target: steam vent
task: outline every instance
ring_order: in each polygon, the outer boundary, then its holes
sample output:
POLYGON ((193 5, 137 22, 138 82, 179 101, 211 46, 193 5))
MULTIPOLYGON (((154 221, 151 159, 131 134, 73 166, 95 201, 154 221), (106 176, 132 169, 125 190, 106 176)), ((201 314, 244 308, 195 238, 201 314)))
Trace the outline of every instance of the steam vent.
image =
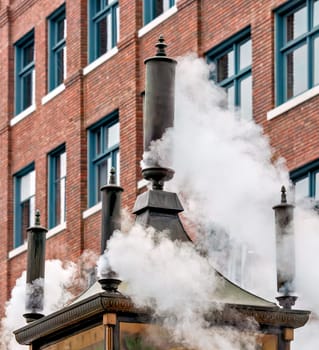
MULTIPOLYGON (((112 271, 108 271, 85 292, 69 305, 51 314, 42 316, 42 297, 39 304, 27 311, 28 324, 14 332, 17 341, 21 344, 30 345, 33 350, 96 350, 100 349, 115 350, 138 350, 187 349, 184 344, 175 344, 162 326, 161 319, 156 318, 152 309, 142 309, 137 307, 125 293, 125 283, 112 271), (161 339, 161 345, 151 340, 150 333, 161 339)), ((220 287, 211 299, 211 305, 207 304, 207 313, 205 321, 206 327, 217 330, 223 327, 241 334, 249 334, 256 342, 256 349, 271 350, 289 350, 294 337, 294 329, 305 325, 309 317, 309 312, 293 309, 294 298, 290 282, 293 277, 294 266, 286 281, 280 272, 278 272, 279 305, 256 296, 232 283, 220 274, 216 272, 220 287), (216 302, 222 306, 216 309, 216 302)), ((144 125, 144 151, 148 152, 151 142, 161 138, 166 129, 174 125, 174 85, 176 61, 166 56, 166 44, 162 36, 156 45, 156 55, 145 60, 146 74, 144 125)), ((192 242, 178 217, 183 208, 176 194, 165 191, 165 182, 173 177, 175 171, 160 166, 156 161, 146 158, 142 171, 144 178, 151 182, 151 188, 137 197, 134 210, 137 222, 145 227, 151 226, 160 231, 168 230, 170 239, 188 242, 192 242)), ((101 253, 103 252, 114 230, 121 227, 120 214, 121 194, 123 189, 116 184, 114 170, 112 170, 109 183, 102 187, 102 212, 101 253)), ((29 244, 29 258, 28 265, 30 280, 43 276, 43 262, 45 249, 42 238, 44 230, 38 222, 30 231, 29 239, 34 239, 33 243, 29 244), (32 255, 41 258, 42 262, 36 261, 41 271, 32 268, 32 255), (31 250, 37 249, 38 241, 41 245, 36 253, 31 250)), ((293 220, 293 207, 287 203, 284 189, 280 205, 275 207, 277 241, 277 261, 280 261, 282 237, 294 235, 288 230, 287 222, 293 220)), ((248 349, 244 342, 241 349, 248 349)), ((169 299, 171 291, 167 291, 169 299)))

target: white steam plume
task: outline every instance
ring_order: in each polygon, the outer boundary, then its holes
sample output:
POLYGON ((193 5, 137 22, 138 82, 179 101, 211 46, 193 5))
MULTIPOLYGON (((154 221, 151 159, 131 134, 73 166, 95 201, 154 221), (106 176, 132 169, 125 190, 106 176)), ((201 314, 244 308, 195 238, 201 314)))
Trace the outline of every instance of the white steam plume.
MULTIPOLYGON (((165 233, 157 232, 152 228, 144 229, 136 224, 127 235, 117 231, 108 243, 107 257, 112 267, 126 283, 125 293, 131 297, 135 304, 142 307, 149 306, 155 311, 155 315, 163 319, 164 325, 176 342, 193 349, 208 349, 213 348, 217 350, 232 349, 241 349, 241 343, 244 342, 247 350, 254 349, 254 338, 244 333, 240 334, 231 329, 209 327, 209 323, 205 319, 205 315, 210 311, 223 308, 214 299, 214 292, 219 285, 217 276, 208 259, 203 257, 195 250, 195 246, 188 242, 172 242, 165 233)), ((254 328, 254 324, 248 325, 254 328)))
MULTIPOLYGON (((44 296, 44 301, 42 314, 47 315, 56 311, 71 302, 75 295, 87 288, 87 285, 90 273, 95 266, 97 256, 93 251, 85 250, 76 263, 70 262, 63 262, 59 260, 49 260, 45 261, 44 296)), ((25 270, 16 281, 16 285, 11 292, 11 299, 6 303, 5 310, 5 317, 1 318, 0 337, 0 350, 13 350, 26 349, 29 347, 20 345, 16 342, 13 331, 27 324, 22 314, 29 311, 25 311, 26 303, 26 293, 28 288, 26 284, 26 272, 25 270)), ((36 282, 36 285, 44 283, 42 279, 36 282)))
MULTIPOLYGON (((177 70, 176 114, 175 127, 167 131, 162 140, 154 142, 150 154, 147 155, 164 166, 173 167, 176 173, 174 179, 166 185, 167 189, 178 192, 186 211, 186 216, 195 230, 196 241, 207 247, 207 253, 226 276, 238 282, 247 289, 273 301, 276 295, 275 234, 273 206, 279 204, 281 186, 290 187, 289 175, 283 160, 272 162, 272 151, 262 129, 252 121, 241 119, 237 114, 224 109, 226 94, 209 81, 209 68, 203 60, 192 57, 181 58, 177 70), (171 155, 174 161, 170 164, 171 155)), ((319 312, 318 305, 319 279, 313 267, 318 265, 319 225, 319 217, 297 207, 296 214, 296 264, 297 270, 296 285, 300 300, 299 305, 306 305, 314 311, 319 312)), ((148 271, 147 260, 142 264, 143 258, 137 246, 137 252, 128 249, 122 251, 120 266, 115 261, 113 268, 139 288, 134 293, 143 299, 143 292, 158 295, 159 282, 164 273, 152 266, 153 274, 147 279, 148 274, 138 275, 131 268, 140 262, 142 270, 148 271)), ((301 329, 297 338, 305 350, 313 350, 306 342, 301 329)), ((166 263, 168 273, 175 269, 174 264, 166 263)), ((118 247, 127 239, 117 235, 118 247)), ((187 307, 193 308, 191 297, 187 303, 187 307)), ((319 344, 318 335, 315 343, 319 344)), ((185 273, 183 269, 177 273, 185 273)), ((171 298, 171 292, 166 298, 171 298)))
MULTIPOLYGON (((58 310, 69 302, 73 297, 69 290, 74 284, 74 279, 77 274, 77 266, 72 263, 63 264, 60 260, 50 260, 45 263, 46 276, 44 282, 44 308, 42 313, 46 315, 58 310)), ((27 324, 23 316, 25 308, 26 292, 26 271, 24 271, 19 279, 17 279, 16 284, 11 293, 11 298, 7 303, 5 309, 5 317, 1 320, 0 345, 1 350, 9 350, 29 349, 25 346, 19 345, 14 338, 13 331, 27 324)))
MULTIPOLYGON (((246 256, 249 272, 242 281, 243 285, 265 297, 273 296, 275 288, 275 254, 274 215, 271 208, 280 201, 280 189, 283 184, 289 187, 289 179, 282 160, 273 165, 271 161, 272 154, 267 138, 262 134, 262 129, 253 122, 241 118, 224 108, 225 93, 209 81, 209 68, 202 60, 191 57, 181 58, 177 68, 176 110, 175 117, 175 127, 167 132, 162 141, 153 144, 153 151, 167 167, 166 154, 172 154, 167 149, 173 149, 173 167, 176 173, 174 179, 168 183, 167 188, 180 193, 187 216, 205 234, 205 240, 210 239, 211 244, 225 244, 226 237, 229 245, 246 245, 246 256), (249 259, 254 259, 254 263, 249 265, 249 259), (259 274, 262 268, 264 274, 259 274)), ((217 261, 227 276, 232 277, 223 261, 217 261)), ((218 247, 210 247, 216 259, 218 247)), ((224 251, 222 246, 218 251, 224 251)), ((227 255, 224 260, 229 261, 227 255)), ((204 239, 201 235, 198 239, 204 239)))

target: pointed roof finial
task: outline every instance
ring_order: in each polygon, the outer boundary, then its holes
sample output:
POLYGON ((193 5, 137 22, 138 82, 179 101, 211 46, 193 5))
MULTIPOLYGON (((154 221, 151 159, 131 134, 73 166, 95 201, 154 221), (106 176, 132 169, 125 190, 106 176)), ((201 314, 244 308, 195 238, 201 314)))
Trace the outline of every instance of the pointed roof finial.
POLYGON ((157 48, 157 52, 155 56, 166 56, 165 48, 167 47, 167 44, 166 44, 163 36, 162 33, 159 37, 157 44, 155 45, 157 48))
POLYGON ((282 186, 281 189, 281 203, 287 203, 286 190, 285 186, 282 186))
POLYGON ((109 185, 116 185, 116 171, 114 167, 113 166, 110 170, 109 183, 109 185))
POLYGON ((40 226, 40 213, 39 209, 37 209, 35 215, 35 224, 36 226, 40 226))

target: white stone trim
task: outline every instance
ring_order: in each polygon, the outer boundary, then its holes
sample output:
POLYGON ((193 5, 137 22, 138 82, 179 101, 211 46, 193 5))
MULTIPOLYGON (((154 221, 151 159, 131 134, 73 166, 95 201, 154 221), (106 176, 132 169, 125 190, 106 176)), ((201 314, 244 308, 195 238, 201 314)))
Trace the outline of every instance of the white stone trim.
POLYGON ((43 97, 41 101, 42 105, 46 104, 48 102, 55 97, 65 90, 65 86, 64 84, 60 84, 60 85, 43 97))
POLYGON ((138 181, 137 184, 137 189, 141 189, 148 186, 150 183, 150 181, 143 179, 142 179, 138 181))
POLYGON ((83 75, 87 75, 88 74, 102 64, 118 53, 118 48, 116 47, 114 47, 88 65, 83 69, 83 75))
POLYGON ((143 36, 168 18, 170 17, 177 12, 177 6, 175 5, 173 6, 167 10, 150 22, 143 27, 138 31, 138 37, 142 37, 143 36))
POLYGON ((100 202, 98 203, 92 207, 89 208, 82 213, 83 220, 84 219, 85 219, 90 216, 94 214, 102 209, 102 202, 100 202))
POLYGON ((10 126, 13 126, 18 123, 22 120, 28 116, 36 110, 36 106, 37 105, 33 104, 27 108, 10 120, 10 126))
POLYGON ((54 227, 47 232, 46 237, 47 239, 50 238, 55 235, 66 229, 66 222, 64 222, 54 227))
POLYGON ((319 85, 318 85, 314 87, 288 101, 273 109, 268 112, 267 113, 267 120, 270 120, 286 112, 311 98, 316 96, 319 95, 319 85))
POLYGON ((27 251, 27 240, 25 243, 20 246, 12 250, 8 253, 8 258, 10 259, 23 253, 27 251))

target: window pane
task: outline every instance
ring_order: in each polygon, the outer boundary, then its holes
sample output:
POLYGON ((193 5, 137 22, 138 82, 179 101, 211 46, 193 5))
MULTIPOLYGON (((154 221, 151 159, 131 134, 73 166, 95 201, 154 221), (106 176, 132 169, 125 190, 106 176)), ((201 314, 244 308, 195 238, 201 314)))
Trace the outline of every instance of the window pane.
POLYGON ((107 50, 110 50, 112 47, 113 40, 112 39, 112 18, 111 13, 110 11, 107 17, 107 50))
POLYGON ((55 176, 55 181, 59 181, 61 177, 61 166, 60 157, 58 156, 54 158, 55 162, 55 171, 56 169, 55 176))
POLYGON ((56 57, 57 63, 56 61, 57 67, 57 85, 59 85, 63 82, 64 78, 64 49, 62 49, 57 52, 56 57))
POLYGON ((29 200, 30 210, 30 214, 29 212, 30 218, 30 226, 33 226, 35 223, 35 196, 32 196, 29 200))
POLYGON ((116 7, 116 43, 114 43, 115 45, 118 41, 119 43, 120 37, 120 21, 119 6, 116 7))
POLYGON ((28 198, 35 195, 35 171, 32 171, 27 174, 21 177, 20 182, 20 202, 22 202, 28 198))
POLYGON ((287 90, 287 97, 288 99, 304 91, 308 88, 307 69, 307 49, 306 45, 304 45, 287 54, 286 58, 287 90))
POLYGON ((240 81, 240 113, 242 118, 248 119, 252 119, 252 80, 251 76, 248 77, 240 81))
POLYGON ((107 182, 106 182, 107 184, 109 179, 110 173, 110 171, 112 167, 115 167, 116 163, 114 164, 112 164, 112 159, 110 156, 107 160, 107 182))
POLYGON ((220 82, 233 75, 234 73, 234 53, 235 52, 231 51, 226 54, 217 60, 217 68, 216 66, 217 72, 217 82, 220 82))
POLYGON ((313 9, 313 25, 315 26, 319 25, 319 0, 314 0, 313 9))
POLYGON ((106 52, 107 50, 107 17, 103 17, 97 24, 97 55, 100 56, 106 52))
POLYGON ((33 62, 34 45, 35 44, 31 43, 29 45, 24 47, 23 52, 23 67, 24 67, 30 63, 33 62))
POLYGON ((96 8, 96 12, 98 12, 102 9, 101 4, 102 0, 95 0, 96 8))
POLYGON ((56 24, 56 28, 57 30, 56 32, 57 36, 56 41, 58 42, 65 38, 65 19, 63 18, 64 19, 59 19, 56 24))
POLYGON ((60 178, 55 184, 55 220, 55 224, 57 225, 61 223, 61 199, 62 201, 61 194, 62 194, 61 187, 61 183, 60 178))
POLYGON ((163 13, 164 10, 163 5, 163 0, 155 0, 154 3, 155 7, 154 11, 155 9, 155 17, 156 17, 163 13))
POLYGON ((66 152, 64 152, 60 154, 60 165, 61 173, 61 177, 65 177, 66 175, 66 152))
POLYGON ((109 148, 113 146, 118 144, 119 142, 119 123, 116 123, 107 129, 107 148, 109 148))
POLYGON ((119 150, 116 154, 116 176, 117 184, 120 184, 120 154, 119 150))
POLYGON ((31 70, 29 73, 22 78, 22 86, 23 104, 23 109, 27 108, 27 107, 31 106, 32 102, 32 94, 33 90, 32 81, 32 76, 33 74, 31 70))
POLYGON ((315 190, 314 197, 316 201, 319 200, 319 172, 318 172, 316 173, 315 174, 315 190))
POLYGON ((30 200, 27 200, 21 204, 21 224, 22 244, 27 238, 27 233, 26 231, 29 226, 30 228, 30 200))
MULTIPOLYGON (((316 37, 314 41, 314 85, 315 85, 319 84, 319 37, 316 37)), ((319 14, 318 15, 319 17, 319 14)))
POLYGON ((95 135, 95 155, 99 155, 102 151, 101 146, 101 129, 97 129, 99 130, 96 130, 95 135))
POLYGON ((108 170, 108 159, 106 159, 97 165, 97 191, 98 195, 97 196, 99 202, 101 199, 101 193, 100 188, 105 185, 107 184, 108 170))
POLYGON ((227 98, 228 106, 229 110, 233 111, 234 110, 235 102, 235 90, 233 85, 227 88, 227 98))
POLYGON ((166 11, 170 8, 170 0, 163 0, 163 10, 166 11))
POLYGON ((60 223, 66 222, 65 221, 66 208, 65 191, 65 182, 66 182, 65 178, 62 178, 60 184, 60 196, 61 200, 60 207, 60 223))
POLYGON ((286 17, 286 35, 287 41, 293 40, 294 39, 304 33, 307 32, 307 9, 308 8, 304 7, 291 14, 286 17))
POLYGON ((240 53, 240 70, 246 67, 251 65, 252 59, 252 55, 251 40, 249 40, 243 44, 239 47, 240 53))
POLYGON ((295 200, 297 201, 304 198, 309 196, 309 179, 307 176, 306 178, 299 180, 295 183, 295 200))

